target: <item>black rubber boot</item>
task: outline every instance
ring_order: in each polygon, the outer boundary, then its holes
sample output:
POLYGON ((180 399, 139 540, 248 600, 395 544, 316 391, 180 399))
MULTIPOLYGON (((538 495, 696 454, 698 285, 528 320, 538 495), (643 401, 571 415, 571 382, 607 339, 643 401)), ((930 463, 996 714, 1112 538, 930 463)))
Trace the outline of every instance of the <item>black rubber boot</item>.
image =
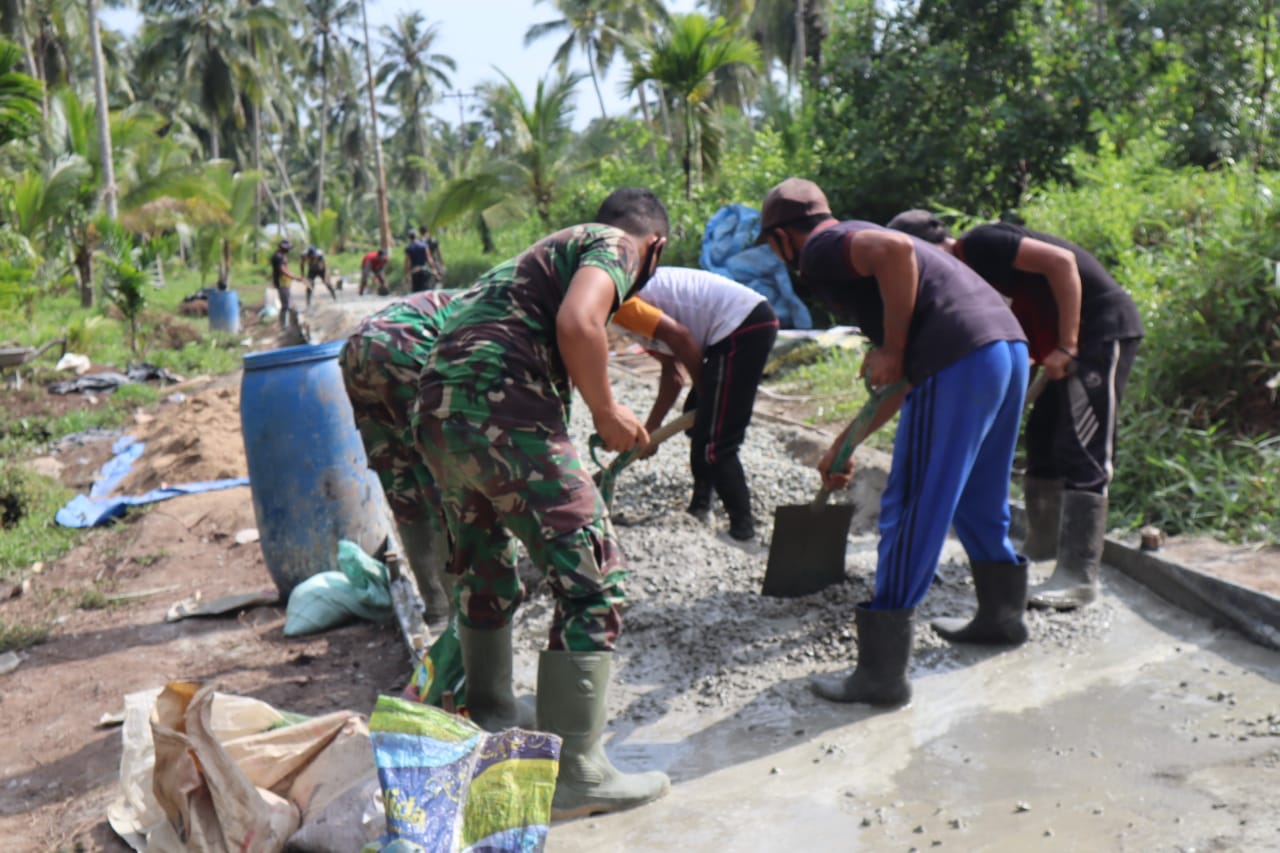
POLYGON ((686 512, 702 523, 708 522, 710 518, 713 487, 710 479, 701 479, 695 478, 692 497, 686 512))
POLYGON ((1023 483, 1027 534, 1020 551, 1028 560, 1037 561, 1052 559, 1057 555, 1058 548, 1063 489, 1062 481, 1029 476, 1024 476, 1023 483))
POLYGON ((537 724, 539 729, 560 736, 563 740, 551 816, 558 820, 629 809, 659 799, 670 790, 670 780, 660 771, 624 774, 612 764, 602 745, 607 713, 607 692, 612 654, 608 652, 543 651, 539 660, 537 695, 537 724))
POLYGON ((730 524, 729 533, 730 537, 738 541, 749 541, 755 538, 755 526, 751 508, 751 497, 745 474, 738 456, 734 454, 716 461, 714 472, 714 485, 729 517, 730 524))
POLYGON ((468 628, 458 623, 457 634, 462 652, 465 674, 465 702, 471 720, 488 731, 494 732, 513 727, 532 728, 535 722, 535 715, 532 709, 515 698, 512 682, 513 655, 511 624, 499 629, 481 630, 468 628))
POLYGON ((1017 563, 976 561, 972 563, 971 569, 977 600, 977 612, 972 619, 944 618, 933 620, 931 624, 936 633, 950 642, 1017 646, 1025 642, 1028 634, 1023 618, 1028 596, 1028 562, 1024 558, 1017 563))
POLYGON ((896 707, 910 703, 912 689, 906 675, 909 663, 913 636, 913 610, 869 610, 864 603, 857 606, 855 616, 858 638, 857 666, 850 675, 830 677, 817 676, 811 679, 812 688, 819 696, 835 702, 868 704, 885 707, 896 707))
POLYGON ((1053 573, 1048 580, 1031 591, 1030 602, 1031 606, 1065 611, 1085 606, 1096 600, 1099 590, 1100 563, 1105 541, 1108 506, 1107 496, 1089 492, 1066 490, 1062 495, 1062 518, 1057 563, 1053 573))

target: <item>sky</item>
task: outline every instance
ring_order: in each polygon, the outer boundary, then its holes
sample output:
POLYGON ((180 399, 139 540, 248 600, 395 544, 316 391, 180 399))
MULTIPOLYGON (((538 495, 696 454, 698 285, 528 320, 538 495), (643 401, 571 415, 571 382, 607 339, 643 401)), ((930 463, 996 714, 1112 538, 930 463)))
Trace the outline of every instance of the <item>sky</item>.
MULTIPOLYGON (((528 100, 533 96, 538 79, 546 75, 556 48, 564 37, 549 36, 526 48, 522 39, 530 25, 560 18, 550 0, 450 0, 446 2, 427 0, 368 0, 369 27, 376 42, 379 26, 391 24, 398 15, 416 10, 423 12, 429 22, 440 24, 436 51, 454 58, 458 71, 450 75, 459 98, 446 97, 432 111, 442 119, 456 124, 460 99, 465 113, 475 102, 466 96, 482 81, 499 79, 495 66, 514 80, 528 100)), ((618 90, 626 73, 619 58, 601 87, 606 109, 613 116, 629 106, 618 90)), ((599 106, 589 80, 580 83, 574 125, 580 129, 599 115, 599 106)), ((137 31, 141 17, 128 10, 107 10, 103 12, 104 25, 127 33, 137 31)), ((668 9, 676 13, 695 11, 696 0, 667 0, 668 9)), ((571 70, 588 71, 585 58, 576 51, 571 60, 571 70)))

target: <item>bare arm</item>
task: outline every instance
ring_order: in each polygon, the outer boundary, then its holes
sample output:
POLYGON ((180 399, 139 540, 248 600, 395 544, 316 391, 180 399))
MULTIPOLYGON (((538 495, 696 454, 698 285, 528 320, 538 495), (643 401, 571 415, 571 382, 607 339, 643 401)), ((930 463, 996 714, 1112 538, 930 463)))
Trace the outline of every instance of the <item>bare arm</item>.
POLYGON ((617 292, 609 275, 597 267, 583 267, 575 273, 556 316, 557 343, 569 376, 591 411, 596 430, 610 450, 623 451, 647 442, 647 433, 633 413, 615 402, 608 376, 608 346, 606 326, 617 292))
POLYGON ((702 349, 687 328, 664 313, 654 333, 654 338, 667 346, 672 352, 677 361, 683 366, 695 388, 701 388, 701 370, 703 355, 702 349))
POLYGON ((678 398, 685 383, 679 364, 674 357, 664 354, 655 354, 661 365, 661 373, 657 395, 645 423, 645 428, 651 433, 659 427, 678 398))
POLYGON ((857 233, 849 243, 849 260, 856 274, 875 277, 884 303, 884 341, 880 347, 868 354, 863 366, 863 371, 873 386, 880 387, 897 381, 903 377, 903 364, 908 333, 915 307, 919 283, 919 273, 914 244, 908 236, 899 232, 870 230, 857 233))
POLYGON ((1044 368, 1052 380, 1062 379, 1069 370, 1073 355, 1078 353, 1078 343, 1082 286, 1075 257, 1069 250, 1032 238, 1025 238, 1020 241, 1013 265, 1016 270, 1044 275, 1052 292, 1058 313, 1058 345, 1062 348, 1044 359, 1044 368))

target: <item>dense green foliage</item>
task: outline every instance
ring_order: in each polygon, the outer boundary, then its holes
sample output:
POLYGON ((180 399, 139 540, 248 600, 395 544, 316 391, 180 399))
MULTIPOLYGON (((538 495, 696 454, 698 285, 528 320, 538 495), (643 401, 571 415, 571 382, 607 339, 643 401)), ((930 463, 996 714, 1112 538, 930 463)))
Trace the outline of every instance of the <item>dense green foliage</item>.
MULTIPOLYGON (((667 263, 697 264, 704 223, 725 202, 757 204, 769 186, 794 173, 822 182, 839 214, 881 221, 907 207, 932 206, 962 225, 1008 215, 1075 240, 1096 253, 1138 300, 1148 331, 1124 409, 1114 502, 1118 522, 1280 540, 1277 489, 1280 208, 1276 202, 1275 6, 1270 0, 907 0, 704 0, 696 14, 671 16, 662 0, 544 0, 546 16, 525 38, 558 40, 556 60, 541 81, 513 81, 498 71, 474 93, 451 91, 460 58, 441 53, 443 31, 427 12, 407 10, 388 26, 364 32, 361 0, 134 0, 145 22, 131 37, 104 31, 107 104, 95 99, 84 5, 73 0, 33 0, 5 6, 0 23, 11 43, 0 46, 0 308, 28 320, 4 335, 28 344, 65 334, 97 359, 121 364, 133 357, 121 331, 131 325, 138 355, 188 373, 238 365, 236 344, 207 335, 176 341, 172 313, 181 295, 223 278, 252 298, 262 283, 264 253, 282 231, 330 252, 331 267, 354 274, 358 255, 382 240, 377 188, 384 174, 392 235, 427 224, 442 244, 451 286, 461 286, 554 228, 591 218, 602 197, 620 185, 648 185, 668 202, 673 227, 667 263), (606 115, 599 85, 619 63, 633 102, 625 114, 606 115), (579 132, 574 97, 595 88, 592 123, 579 132), (429 111, 446 97, 459 98, 456 123, 429 111)), ((837 358, 805 380, 836 389, 849 365, 837 358)), ((856 390, 829 408, 840 415, 856 404, 856 390)))

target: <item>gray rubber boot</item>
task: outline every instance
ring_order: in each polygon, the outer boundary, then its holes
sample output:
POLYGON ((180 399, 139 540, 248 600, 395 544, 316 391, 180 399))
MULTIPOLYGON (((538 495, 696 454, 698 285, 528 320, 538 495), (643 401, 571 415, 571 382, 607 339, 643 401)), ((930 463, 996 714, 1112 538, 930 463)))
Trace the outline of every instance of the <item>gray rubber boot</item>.
POLYGON ((1023 482, 1027 534, 1020 551, 1028 560, 1037 561, 1052 559, 1057 555, 1058 548, 1063 488, 1062 481, 1025 476, 1023 482))
POLYGON ((855 616, 858 638, 858 654, 856 669, 847 676, 814 676, 810 685, 819 696, 835 702, 870 704, 876 706, 895 707, 907 704, 911 700, 912 689, 906 675, 909 662, 913 637, 913 610, 869 610, 864 603, 857 606, 855 616))
POLYGON ((612 655, 608 652, 589 652, 543 651, 540 657, 536 700, 538 728, 563 738, 556 788, 552 805, 552 818, 558 820, 624 810, 654 801, 670 791, 670 781, 664 773, 653 771, 626 775, 612 765, 601 743, 607 714, 606 702, 612 655))
POLYGON ((972 620, 945 618, 933 620, 931 624, 936 633, 950 642, 1018 646, 1026 641, 1028 632, 1022 617, 1027 606, 1028 588, 1028 562, 1024 559, 1017 563, 976 561, 970 565, 977 599, 977 611, 972 620))
POLYGON ((457 629, 465 671, 465 703, 470 717, 475 724, 488 731, 495 732, 513 727, 532 728, 535 722, 533 711, 528 705, 517 700, 512 685, 513 654, 512 649, 512 628, 510 624, 500 629, 481 630, 468 628, 459 623, 457 629))
POLYGON ((1092 603, 1098 596, 1101 558, 1105 541, 1108 506, 1108 497, 1096 493, 1066 490, 1062 499, 1062 520, 1057 561, 1054 572, 1048 580, 1031 591, 1030 604, 1035 607, 1063 610, 1072 610, 1092 603))
POLYGON ((438 531, 434 524, 425 519, 411 524, 397 523, 399 538, 406 552, 405 556, 425 604, 424 619, 434 636, 438 636, 447 626, 453 614, 452 592, 454 579, 446 572, 450 554, 447 536, 438 531))

